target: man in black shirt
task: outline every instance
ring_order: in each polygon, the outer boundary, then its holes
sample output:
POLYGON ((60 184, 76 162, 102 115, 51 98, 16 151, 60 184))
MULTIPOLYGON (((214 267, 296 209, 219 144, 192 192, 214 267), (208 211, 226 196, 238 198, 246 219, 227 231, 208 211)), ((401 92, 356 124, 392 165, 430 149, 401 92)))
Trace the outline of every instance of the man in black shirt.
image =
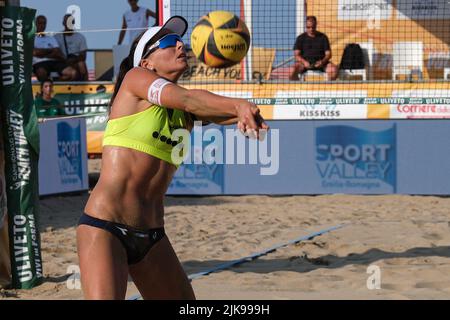
POLYGON ((290 76, 290 80, 299 80, 299 75, 309 70, 326 72, 329 80, 336 80, 338 73, 338 69, 330 60, 332 56, 330 44, 327 36, 317 30, 317 20, 315 16, 308 16, 306 24, 306 32, 297 37, 294 47, 295 64, 293 72, 290 76))

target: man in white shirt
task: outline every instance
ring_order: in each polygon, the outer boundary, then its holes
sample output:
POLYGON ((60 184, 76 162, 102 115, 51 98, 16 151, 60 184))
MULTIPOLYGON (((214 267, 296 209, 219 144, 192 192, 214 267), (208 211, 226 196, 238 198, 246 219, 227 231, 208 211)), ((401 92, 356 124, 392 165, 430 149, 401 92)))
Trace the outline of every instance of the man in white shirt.
POLYGON ((67 65, 64 61, 64 57, 55 38, 44 33, 46 26, 47 20, 45 16, 41 15, 36 18, 36 35, 34 43, 33 56, 33 71, 39 81, 43 81, 51 76, 51 73, 56 72, 59 76, 58 80, 65 81, 75 80, 76 76, 76 70, 67 65))
POLYGON ((123 16, 122 30, 119 37, 118 44, 121 45, 123 41, 126 31, 128 31, 129 41, 130 46, 138 36, 146 30, 142 30, 149 27, 149 17, 155 18, 155 22, 154 25, 156 25, 156 13, 146 8, 137 6, 138 0, 128 0, 131 10, 127 11, 123 16), (139 30, 126 30, 128 29, 141 29, 139 30))
POLYGON ((78 80, 87 81, 88 79, 88 73, 87 69, 86 60, 87 43, 85 37, 80 33, 74 32, 73 28, 75 22, 74 17, 70 14, 66 14, 63 19, 63 23, 64 29, 63 33, 60 33, 55 36, 63 55, 67 64, 74 68, 78 71, 78 80))

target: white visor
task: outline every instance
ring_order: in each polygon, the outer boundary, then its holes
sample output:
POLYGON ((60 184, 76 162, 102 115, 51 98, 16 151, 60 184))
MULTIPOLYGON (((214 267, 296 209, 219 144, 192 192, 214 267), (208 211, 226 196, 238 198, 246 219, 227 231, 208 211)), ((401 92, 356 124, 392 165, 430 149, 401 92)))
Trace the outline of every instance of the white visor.
POLYGON ((139 41, 137 45, 135 50, 133 62, 133 66, 135 67, 139 66, 140 61, 141 61, 144 49, 148 42, 157 35, 160 31, 164 30, 168 30, 172 33, 178 34, 181 38, 185 33, 188 26, 187 21, 183 17, 179 16, 174 16, 169 18, 166 23, 162 26, 152 27, 147 30, 143 35, 139 41))

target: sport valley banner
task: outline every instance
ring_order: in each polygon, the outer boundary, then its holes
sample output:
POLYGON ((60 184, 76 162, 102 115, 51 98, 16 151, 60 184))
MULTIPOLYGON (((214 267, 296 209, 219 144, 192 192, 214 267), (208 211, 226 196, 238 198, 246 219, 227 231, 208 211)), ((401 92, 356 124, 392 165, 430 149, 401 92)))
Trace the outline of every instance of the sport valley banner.
POLYGON ((41 283, 43 278, 38 215, 38 170, 39 136, 37 116, 33 106, 33 99, 31 85, 31 63, 35 31, 34 20, 36 11, 28 8, 7 6, 0 8, 1 62, 1 85, 0 100, 2 116, 2 129, 4 143, 5 171, 7 202, 12 281, 12 287, 20 289, 29 289, 41 283))

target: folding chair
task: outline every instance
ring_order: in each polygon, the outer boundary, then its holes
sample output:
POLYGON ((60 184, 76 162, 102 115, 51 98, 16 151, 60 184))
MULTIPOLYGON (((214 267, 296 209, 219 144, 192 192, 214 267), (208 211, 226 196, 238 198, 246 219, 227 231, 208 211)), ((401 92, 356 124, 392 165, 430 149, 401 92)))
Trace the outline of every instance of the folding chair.
POLYGON ((309 70, 305 72, 304 73, 299 75, 301 81, 306 81, 306 77, 311 76, 317 76, 321 77, 326 81, 328 81, 328 74, 325 72, 313 70, 309 70))
POLYGON ((444 68, 444 79, 446 80, 450 80, 449 78, 450 74, 450 68, 444 68))
POLYGON ((393 80, 396 80, 398 74, 405 74, 410 76, 414 73, 418 73, 421 79, 423 75, 423 42, 396 42, 393 46, 393 63, 392 76, 393 80))

